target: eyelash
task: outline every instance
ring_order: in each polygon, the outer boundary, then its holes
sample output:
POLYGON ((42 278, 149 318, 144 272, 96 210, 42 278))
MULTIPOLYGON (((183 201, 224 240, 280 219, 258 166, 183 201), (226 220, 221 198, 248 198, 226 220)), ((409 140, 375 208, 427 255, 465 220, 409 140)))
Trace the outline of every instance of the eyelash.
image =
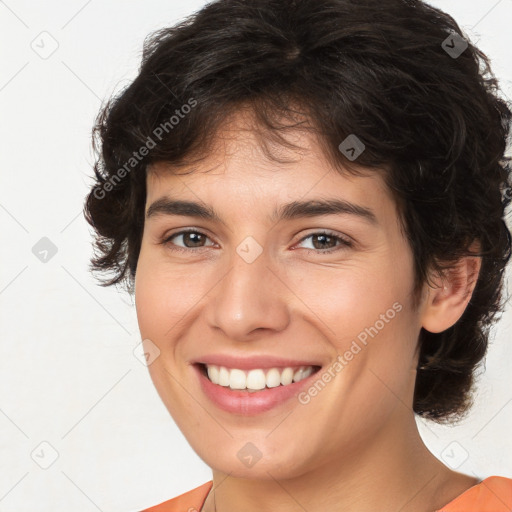
MULTIPOLYGON (((322 230, 317 232, 311 233, 299 240, 298 245, 314 235, 325 235, 335 239, 340 244, 332 248, 324 250, 309 249, 305 249, 308 253, 327 254, 352 247, 354 243, 350 240, 330 231, 322 230)), ((176 237, 188 233, 194 233, 202 235, 209 238, 206 234, 199 230, 195 229, 187 229, 173 234, 165 238, 160 242, 161 244, 169 247, 172 251, 183 252, 198 251, 198 250, 207 248, 208 247, 189 248, 177 246, 175 244, 171 244, 171 240, 176 237)))

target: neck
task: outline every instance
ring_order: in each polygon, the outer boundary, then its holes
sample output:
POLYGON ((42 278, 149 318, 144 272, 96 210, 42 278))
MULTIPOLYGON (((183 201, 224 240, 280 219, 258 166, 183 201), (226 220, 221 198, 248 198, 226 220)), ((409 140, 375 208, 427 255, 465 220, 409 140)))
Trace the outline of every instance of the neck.
POLYGON ((276 512, 296 512, 300 511, 317 512, 328 510, 347 510, 361 512, 397 512, 432 512, 442 507, 471 486, 476 484, 478 480, 450 470, 429 452, 420 436, 412 413, 405 411, 410 418, 401 429, 393 428, 383 429, 370 440, 365 440, 363 450, 360 444, 343 453, 324 461, 297 477, 281 480, 273 478, 270 471, 266 479, 255 479, 239 478, 214 470, 212 489, 205 502, 201 512, 276 512))

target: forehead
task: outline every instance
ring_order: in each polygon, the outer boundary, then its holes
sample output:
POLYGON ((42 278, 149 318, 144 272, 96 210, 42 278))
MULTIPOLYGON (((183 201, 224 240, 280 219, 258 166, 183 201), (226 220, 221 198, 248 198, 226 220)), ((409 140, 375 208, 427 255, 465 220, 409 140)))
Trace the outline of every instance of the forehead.
POLYGON ((294 200, 320 198, 339 198, 356 202, 363 207, 385 210, 392 214, 396 213, 395 202, 383 178, 384 170, 366 169, 352 163, 351 168, 356 169, 357 175, 341 164, 336 165, 327 157, 320 140, 311 127, 287 129, 279 132, 278 136, 260 127, 253 113, 247 110, 239 110, 228 116, 212 138, 208 150, 198 159, 191 159, 189 164, 174 165, 168 162, 158 162, 148 167, 147 184, 147 206, 159 199, 167 196, 219 204, 246 204, 244 211, 249 211, 249 206, 269 207, 294 200))

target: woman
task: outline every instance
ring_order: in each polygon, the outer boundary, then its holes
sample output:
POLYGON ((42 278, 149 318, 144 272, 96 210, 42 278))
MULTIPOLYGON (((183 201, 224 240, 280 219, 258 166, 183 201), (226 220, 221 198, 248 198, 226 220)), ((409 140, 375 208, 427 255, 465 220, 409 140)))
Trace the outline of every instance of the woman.
POLYGON ((86 202, 86 216, 99 235, 93 269, 114 273, 106 284, 126 282, 134 293, 138 319, 151 377, 158 393, 193 449, 213 470, 213 481, 147 511, 229 512, 321 510, 428 512, 506 511, 512 508, 512 479, 494 474, 483 480, 449 469, 428 451, 417 430, 415 415, 441 422, 459 418, 469 409, 474 371, 486 353, 489 328, 500 306, 503 271, 510 255, 510 234, 503 219, 509 200, 509 161, 504 156, 512 113, 498 95, 486 56, 465 39, 452 17, 417 0, 217 0, 178 26, 157 31, 146 43, 139 77, 101 111, 96 127, 96 182, 86 202))

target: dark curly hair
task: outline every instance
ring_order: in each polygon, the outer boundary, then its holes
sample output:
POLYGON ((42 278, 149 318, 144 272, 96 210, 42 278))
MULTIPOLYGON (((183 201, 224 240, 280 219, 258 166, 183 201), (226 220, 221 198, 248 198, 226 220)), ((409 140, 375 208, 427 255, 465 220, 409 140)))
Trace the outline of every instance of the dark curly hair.
POLYGON ((93 130, 94 168, 95 180, 85 204, 85 216, 97 233, 92 268, 105 274, 103 285, 125 283, 132 290, 143 231, 147 165, 168 161, 179 167, 207 156, 217 129, 229 115, 243 108, 251 109, 266 135, 290 146, 280 133, 300 127, 314 131, 328 159, 338 168, 357 172, 357 168, 380 172, 397 201, 402 225, 415 260, 414 304, 421 287, 434 272, 440 274, 469 252, 472 241, 480 244, 481 269, 473 296, 458 323, 441 333, 420 332, 419 358, 413 408, 418 415, 440 422, 460 418, 470 407, 475 370, 486 353, 491 324, 502 309, 503 272, 510 255, 511 237, 504 220, 510 197, 510 158, 506 156, 512 114, 500 91, 486 55, 471 43, 451 16, 418 0, 215 0, 177 25, 154 32, 145 40, 140 70, 134 81, 102 106, 93 130), (354 163, 338 147, 352 133, 366 146, 354 163), (297 122, 299 112, 308 122, 297 122))

